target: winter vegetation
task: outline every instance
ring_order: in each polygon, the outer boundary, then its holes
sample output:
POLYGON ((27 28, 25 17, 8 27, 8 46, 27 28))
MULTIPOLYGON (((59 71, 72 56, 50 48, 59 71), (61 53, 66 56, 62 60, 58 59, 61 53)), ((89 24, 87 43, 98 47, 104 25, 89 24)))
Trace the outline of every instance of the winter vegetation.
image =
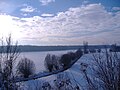
POLYGON ((92 64, 94 65, 89 66, 89 65, 85 63, 81 63, 81 71, 82 71, 84 76, 87 83, 88 88, 86 89, 91 90, 119 90, 120 88, 120 58, 119 53, 115 52, 113 53, 109 52, 105 47, 105 51, 102 53, 96 53, 92 54, 92 64))
POLYGON ((118 44, 113 44, 112 46, 111 44, 110 51, 111 52, 120 52, 120 46, 116 45, 118 44))
POLYGON ((57 70, 59 70, 61 67, 59 59, 60 61, 60 59, 61 58, 55 55, 46 54, 48 55, 45 57, 45 65, 46 69, 50 72, 57 70))
POLYGON ((95 49, 90 50, 88 47, 88 42, 83 42, 83 49, 79 49, 75 51, 68 52, 60 55, 51 54, 47 54, 44 61, 45 70, 42 72, 37 73, 35 72, 36 68, 35 64, 32 60, 27 57, 21 58, 17 64, 17 59, 20 55, 20 52, 17 43, 13 46, 11 38, 11 36, 9 36, 6 40, 6 47, 8 48, 4 48, 4 44, 3 39, 1 42, 3 47, 1 48, 0 61, 0 89, 3 90, 119 90, 120 88, 120 58, 119 53, 116 48, 119 48, 114 45, 111 46, 113 50, 106 48, 103 50, 99 49, 95 50, 95 49), (48 79, 52 78, 51 79, 51 80, 48 79))
POLYGON ((120 90, 120 0, 0 0, 0 90, 120 90))
POLYGON ((17 66, 17 71, 18 75, 20 75, 24 77, 24 78, 28 78, 30 75, 35 74, 35 66, 34 62, 27 58, 22 58, 19 62, 17 66))
POLYGON ((80 50, 82 49, 79 49, 75 52, 69 52, 60 56, 53 55, 47 54, 47 56, 45 58, 45 65, 46 69, 50 72, 63 69, 68 69, 68 65, 69 66, 75 61, 79 59, 83 54, 84 53, 80 50))
MULTIPOLYGON (((16 75, 14 72, 14 70, 13 70, 15 67, 14 68, 16 60, 19 55, 19 51, 17 47, 17 43, 13 49, 12 45, 11 36, 10 34, 8 38, 6 38, 6 46, 7 48, 2 47, 2 50, 0 56, 0 86, 2 90, 15 90, 17 87, 16 83, 14 83, 14 79, 16 75)), ((2 46, 4 46, 4 44, 3 40, 1 40, 2 46)))

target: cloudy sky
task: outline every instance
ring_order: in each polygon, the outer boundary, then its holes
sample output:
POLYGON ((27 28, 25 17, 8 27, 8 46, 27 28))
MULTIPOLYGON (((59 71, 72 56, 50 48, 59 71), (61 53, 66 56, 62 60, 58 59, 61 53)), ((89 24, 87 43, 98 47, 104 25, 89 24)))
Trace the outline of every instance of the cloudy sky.
POLYGON ((13 40, 16 41, 16 40, 20 43, 18 44, 27 45, 79 45, 83 43, 83 41, 88 41, 90 45, 91 44, 105 44, 120 43, 120 0, 0 0, 0 38, 8 36, 9 33, 13 34, 12 35, 13 40))

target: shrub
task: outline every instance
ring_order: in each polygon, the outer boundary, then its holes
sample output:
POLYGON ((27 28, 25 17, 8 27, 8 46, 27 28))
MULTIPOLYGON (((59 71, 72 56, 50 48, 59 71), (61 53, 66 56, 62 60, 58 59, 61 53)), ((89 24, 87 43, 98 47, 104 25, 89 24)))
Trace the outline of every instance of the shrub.
POLYGON ((61 57, 60 61, 63 65, 64 69, 66 67, 71 63, 71 59, 69 54, 63 54, 61 57))
POLYGON ((95 53, 97 51, 94 49, 89 49, 90 54, 91 53, 95 53))
POLYGON ((101 49, 97 49, 97 52, 100 53, 101 51, 101 49))
POLYGON ((44 63, 46 68, 49 72, 51 72, 57 70, 59 70, 61 66, 59 60, 60 58, 58 56, 54 55, 47 54, 47 57, 46 55, 44 63))
POLYGON ((117 46, 116 44, 112 44, 114 45, 111 45, 110 50, 110 52, 120 52, 120 46, 117 46))
POLYGON ((57 74, 57 76, 55 80, 54 81, 54 88, 57 90, 73 90, 73 86, 71 81, 67 73, 59 73, 61 74, 57 74))
POLYGON ((51 57, 50 54, 47 54, 47 56, 45 58, 44 64, 46 69, 50 72, 52 71, 51 61, 51 57))
POLYGON ((76 58, 80 58, 83 54, 83 52, 80 48, 74 53, 76 54, 76 58))
POLYGON ((63 66, 63 68, 65 68, 71 64, 72 62, 73 61, 80 58, 83 54, 84 53, 80 50, 82 49, 78 49, 75 53, 71 52, 66 53, 68 54, 63 54, 61 57, 60 61, 63 66))
POLYGON ((80 58, 82 56, 82 52, 81 49, 78 49, 75 53, 73 52, 69 52, 66 54, 64 54, 60 57, 57 56, 55 55, 46 54, 48 55, 45 57, 45 62, 44 62, 46 69, 50 72, 61 69, 65 68, 64 69, 72 63, 72 61, 73 61, 80 58))
POLYGON ((76 53, 70 52, 68 52, 69 55, 71 59, 72 60, 76 59, 76 53))
POLYGON ((22 75, 26 78, 28 78, 30 74, 31 75, 35 73, 35 66, 34 62, 27 58, 24 58, 20 60, 17 66, 17 68, 18 74, 22 75))

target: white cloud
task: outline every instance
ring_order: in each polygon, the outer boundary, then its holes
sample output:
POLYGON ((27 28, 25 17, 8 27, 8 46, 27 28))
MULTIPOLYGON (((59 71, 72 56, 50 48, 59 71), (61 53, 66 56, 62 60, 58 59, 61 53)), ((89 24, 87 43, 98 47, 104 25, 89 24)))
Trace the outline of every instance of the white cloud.
POLYGON ((54 14, 50 14, 44 13, 40 16, 46 17, 50 17, 54 16, 54 14))
POLYGON ((116 11, 118 11, 119 10, 120 12, 120 7, 113 7, 112 9, 116 11))
POLYGON ((68 8, 70 9, 64 12, 59 12, 56 16, 48 17, 35 16, 30 18, 19 18, 3 15, 6 17, 12 18, 10 19, 6 19, 3 24, 3 21, 1 21, 2 17, 1 16, 0 21, 2 25, 0 29, 3 28, 5 31, 0 32, 0 33, 9 32, 6 30, 10 28, 14 31, 12 32, 16 31, 17 35, 14 37, 20 38, 19 41, 20 43, 29 44, 35 44, 42 45, 40 44, 49 45, 57 44, 55 45, 62 44, 82 44, 83 41, 87 41, 91 44, 102 44, 105 42, 109 43, 113 43, 119 41, 120 35, 120 13, 117 12, 113 14, 112 12, 107 12, 104 7, 100 4, 92 4, 84 6, 73 8, 68 8), (6 21, 7 23, 7 27, 5 27, 6 25, 6 21), (20 32, 20 36, 19 34, 20 32))
POLYGON ((32 7, 33 6, 27 6, 29 5, 25 6, 25 7, 20 9, 20 11, 28 13, 29 13, 33 12, 37 9, 32 7))
POLYGON ((52 2, 55 2, 55 0, 38 0, 43 4, 41 5, 46 5, 52 2))
POLYGON ((82 4, 83 3, 84 4, 88 4, 90 2, 87 0, 83 0, 82 4))
POLYGON ((25 13, 21 13, 22 16, 28 16, 30 14, 25 13))

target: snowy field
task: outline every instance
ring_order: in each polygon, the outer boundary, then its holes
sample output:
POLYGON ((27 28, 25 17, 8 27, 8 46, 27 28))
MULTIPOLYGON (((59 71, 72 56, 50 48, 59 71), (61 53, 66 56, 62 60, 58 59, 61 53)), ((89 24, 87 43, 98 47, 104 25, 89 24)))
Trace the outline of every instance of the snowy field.
MULTIPOLYGON (((67 77, 69 77, 73 84, 73 85, 77 83, 78 84, 82 87, 81 90, 87 90, 87 85, 86 87, 87 83, 86 85, 87 81, 86 83, 85 78, 82 71, 80 70, 85 67, 81 67, 81 63, 86 64, 87 66, 87 73, 88 73, 90 77, 92 77, 92 73, 93 74, 91 70, 91 67, 94 66, 93 58, 93 54, 86 54, 84 55, 79 59, 78 60, 72 67, 65 71, 60 73, 59 74, 67 74, 67 77)), ((36 74, 37 73, 44 71, 45 71, 44 62, 45 57, 48 53, 50 54, 59 55, 59 56, 65 53, 70 52, 70 51, 75 52, 75 50, 67 50, 63 51, 56 51, 40 52, 27 52, 21 53, 20 57, 19 58, 19 59, 25 57, 29 58, 29 59, 33 60, 36 66, 36 72, 37 70, 36 74)), ((35 88, 37 84, 41 84, 37 82, 39 81, 40 82, 41 80, 42 84, 44 82, 50 82, 50 84, 54 86, 53 84, 55 79, 57 78, 58 74, 57 74, 55 74, 53 75, 41 78, 36 80, 32 80, 25 82, 28 87, 31 86, 33 88, 34 86, 35 88)), ((25 89, 27 90, 29 88, 25 89)), ((96 54, 97 56, 97 53, 96 54)))
MULTIPOLYGON (((87 55, 83 55, 72 67, 65 71, 64 72, 65 73, 67 73, 68 77, 71 79, 73 84, 76 84, 77 83, 82 87, 81 89, 84 90, 82 89, 83 87, 85 90, 86 86, 85 78, 81 70, 81 65, 79 64, 84 63, 88 65, 88 67, 89 68, 90 65, 91 66, 93 62, 91 62, 92 60, 92 54, 85 54, 87 55)), ((52 81, 58 76, 56 75, 53 75, 43 78, 42 79, 52 83, 52 81)), ((91 70, 89 69, 88 70, 88 73, 91 73, 91 70)), ((63 71, 62 73, 60 74, 63 74, 63 71)))

